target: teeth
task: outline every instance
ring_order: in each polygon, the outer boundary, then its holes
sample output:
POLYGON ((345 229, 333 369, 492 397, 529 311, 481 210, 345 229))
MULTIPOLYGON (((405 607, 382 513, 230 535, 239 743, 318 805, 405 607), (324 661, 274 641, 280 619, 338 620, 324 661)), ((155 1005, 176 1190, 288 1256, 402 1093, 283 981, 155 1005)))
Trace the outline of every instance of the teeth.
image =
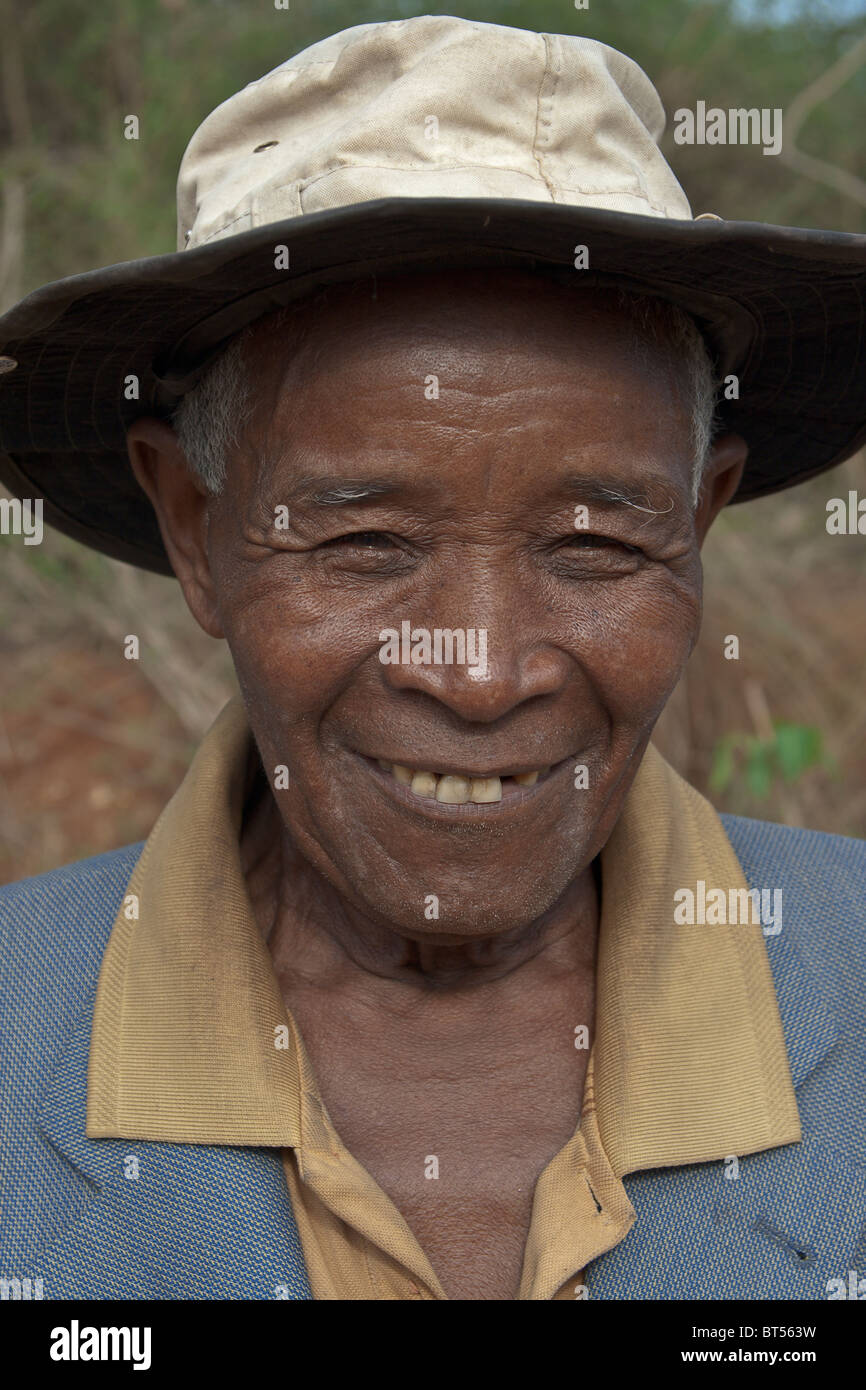
MULTIPOLYGON (((453 774, 438 775, 427 771, 414 771, 407 766, 377 758, 378 765, 402 784, 408 786, 415 795, 427 799, 433 799, 442 804, 462 805, 467 803, 480 804, 491 804, 502 800, 502 780, 499 776, 475 777, 453 774)), ((521 787, 533 787, 540 777, 550 771, 549 766, 533 771, 514 775, 513 781, 521 787)))
POLYGON ((499 802, 502 798, 502 786, 501 779, 497 776, 492 777, 473 779, 471 783, 469 800, 476 804, 499 802))
POLYGON ((453 775, 443 775, 437 781, 435 793, 438 802, 449 804, 465 804, 470 798, 470 780, 464 777, 453 775))
POLYGON ((416 795, 425 798, 435 798, 437 789, 437 779, 435 775, 428 772, 420 771, 411 776, 410 790, 416 795))

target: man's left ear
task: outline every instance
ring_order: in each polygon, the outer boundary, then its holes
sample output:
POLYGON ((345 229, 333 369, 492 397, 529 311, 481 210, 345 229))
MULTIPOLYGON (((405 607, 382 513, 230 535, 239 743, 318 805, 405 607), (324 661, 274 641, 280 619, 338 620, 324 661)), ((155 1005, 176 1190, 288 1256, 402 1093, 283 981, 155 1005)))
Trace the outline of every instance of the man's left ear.
POLYGON ((748 453, 748 445, 741 435, 731 432, 721 436, 712 445, 705 466, 699 502, 695 514, 694 523, 701 545, 717 515, 735 493, 740 483, 748 453))

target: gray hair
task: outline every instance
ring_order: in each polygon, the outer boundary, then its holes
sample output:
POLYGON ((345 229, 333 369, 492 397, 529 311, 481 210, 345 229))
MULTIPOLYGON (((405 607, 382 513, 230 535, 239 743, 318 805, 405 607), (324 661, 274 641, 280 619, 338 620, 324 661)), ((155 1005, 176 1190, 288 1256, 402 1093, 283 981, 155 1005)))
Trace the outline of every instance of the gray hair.
MULTIPOLYGON (((244 427, 254 411, 255 401, 247 368, 246 346, 256 326, 255 322, 237 334, 175 408, 171 421, 188 463, 211 495, 220 495, 225 482, 228 460, 241 441, 244 427)), ((678 371, 685 405, 691 419, 691 447, 693 463, 691 502, 694 508, 698 505, 705 466, 716 429, 717 378, 708 347, 693 318, 678 306, 663 300, 616 287, 617 307, 630 319, 641 347, 665 351, 678 371)), ((282 318, 288 311, 276 311, 282 318)))

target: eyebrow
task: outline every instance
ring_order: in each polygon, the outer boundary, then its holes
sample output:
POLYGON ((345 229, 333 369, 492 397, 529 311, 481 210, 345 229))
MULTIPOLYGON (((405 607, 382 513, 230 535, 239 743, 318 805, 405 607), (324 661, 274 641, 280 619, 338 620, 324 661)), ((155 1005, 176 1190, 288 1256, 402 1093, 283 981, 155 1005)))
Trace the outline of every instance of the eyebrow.
POLYGON ((333 507, 350 505, 370 499, 391 495, 406 489, 406 480, 399 480, 382 477, 363 480, 351 477, 326 477, 311 475, 300 479, 292 488, 288 498, 289 503, 333 507))
POLYGON ((670 478, 654 473, 648 475, 642 483, 633 485, 617 480, 608 482, 593 476, 570 474, 557 485, 557 490, 582 500, 607 505, 625 505, 644 511, 661 514, 672 511, 676 504, 676 490, 670 478), (664 496, 664 505, 658 505, 664 496))
MULTIPOLYGON (((670 479, 658 474, 651 474, 639 485, 578 474, 571 474, 556 482, 550 492, 604 505, 622 505, 649 512, 662 513, 671 511, 675 504, 670 479), (664 495, 665 505, 656 505, 664 495)), ((346 476, 309 475, 297 480, 286 501, 291 505, 306 505, 329 507, 349 506, 374 499, 404 493, 408 490, 430 492, 439 490, 426 485, 420 488, 417 480, 376 477, 368 479, 346 476)))

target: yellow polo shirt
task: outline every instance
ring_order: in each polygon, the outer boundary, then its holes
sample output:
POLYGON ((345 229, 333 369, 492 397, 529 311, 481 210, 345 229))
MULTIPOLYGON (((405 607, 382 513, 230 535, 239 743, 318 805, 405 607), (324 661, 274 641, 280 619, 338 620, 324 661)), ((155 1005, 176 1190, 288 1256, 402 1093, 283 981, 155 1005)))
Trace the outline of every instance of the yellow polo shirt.
MULTIPOLYGON (((427 1256, 393 1202, 346 1149, 327 1114, 299 1031, 285 1005, 245 887, 239 848, 245 791, 258 756, 239 696, 221 712, 150 836, 132 875, 104 956, 95 1006, 88 1077, 87 1136, 187 1143, 279 1147, 315 1299, 445 1299, 427 1256)), ((761 925, 674 925, 674 892, 703 880, 708 888, 748 888, 717 812, 649 746, 601 860, 602 896, 597 962, 596 1026, 577 1131, 537 1178, 518 1299, 575 1299, 585 1265, 623 1240, 636 1219, 621 1178, 636 1170, 722 1159, 799 1141, 801 1132, 782 1029, 761 925)))

